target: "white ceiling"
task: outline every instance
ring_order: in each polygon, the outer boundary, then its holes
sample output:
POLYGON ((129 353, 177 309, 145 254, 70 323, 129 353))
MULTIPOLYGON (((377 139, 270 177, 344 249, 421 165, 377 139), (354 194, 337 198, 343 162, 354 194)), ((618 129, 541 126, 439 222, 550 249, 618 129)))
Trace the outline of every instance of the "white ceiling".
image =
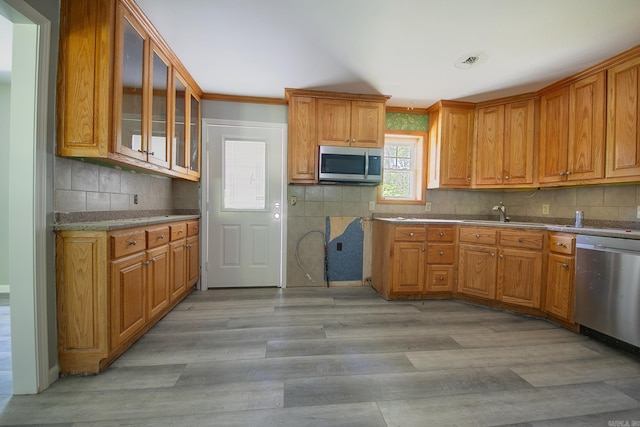
POLYGON ((640 43, 640 0, 161 0, 136 0, 140 6, 206 93, 283 98, 285 87, 392 95, 388 105, 426 107, 440 99, 455 99, 477 101, 536 90, 640 43), (480 52, 485 61, 467 69, 454 68, 456 59, 480 52))

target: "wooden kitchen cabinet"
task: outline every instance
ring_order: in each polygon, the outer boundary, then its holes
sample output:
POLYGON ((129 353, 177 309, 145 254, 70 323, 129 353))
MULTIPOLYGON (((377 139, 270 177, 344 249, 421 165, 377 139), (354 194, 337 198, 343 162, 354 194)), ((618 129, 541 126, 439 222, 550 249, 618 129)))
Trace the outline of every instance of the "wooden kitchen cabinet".
POLYGON ((477 111, 475 186, 492 186, 496 187, 517 185, 523 187, 534 183, 533 169, 534 161, 535 103, 533 98, 507 102, 500 101, 494 105, 481 104, 477 111))
POLYGON ((173 223, 137 227, 114 231, 56 231, 56 281, 59 367, 62 374, 78 374, 97 373, 104 369, 181 300, 193 288, 193 284, 199 279, 197 232, 199 225, 197 221, 181 221, 173 223), (180 293, 173 294, 173 277, 182 272, 180 293), (192 237, 187 237, 188 229, 192 229, 192 237))
POLYGON ((288 183, 293 184, 318 184, 318 145, 335 145, 363 147, 384 147, 385 107, 388 96, 378 95, 366 95, 286 88, 284 93, 288 103, 288 183))
POLYGON ((545 236, 544 232, 520 230, 500 230, 498 257, 498 272, 496 292, 496 299, 507 303, 536 308, 541 308, 542 288, 543 256, 543 248, 545 236))
POLYGON ((458 282, 457 292, 489 299, 495 299, 496 291, 497 260, 496 256, 497 248, 497 233, 495 229, 484 227, 460 227, 459 231, 458 282))
POLYGON ((428 153, 429 163, 427 188, 469 188, 471 184, 471 170, 474 124, 474 112, 475 104, 455 101, 440 101, 427 109, 429 125, 428 153))
POLYGON ((355 101, 344 99, 321 99, 317 101, 318 124, 317 129, 318 134, 317 139, 318 145, 366 147, 377 147, 382 148, 384 144, 385 114, 385 102, 363 101, 355 101))
POLYGON ((61 7, 60 38, 57 89, 57 156, 84 158, 194 181, 199 179, 200 145, 199 105, 186 109, 186 117, 178 119, 186 123, 186 166, 181 170, 171 158, 177 151, 171 136, 175 128, 175 111, 171 107, 176 102, 174 87, 176 74, 180 74, 184 79, 187 102, 191 104, 194 98, 198 103, 202 91, 133 0, 62 0, 61 7), (189 134, 193 121, 197 128, 189 134))
POLYGON ((111 348, 116 348, 142 330, 147 319, 147 305, 145 288, 146 282, 146 270, 145 265, 146 255, 143 251, 133 255, 111 262, 111 308, 110 312, 111 320, 111 348))
POLYGON ((575 235, 563 233, 550 233, 549 238, 549 247, 548 264, 546 282, 546 296, 545 309, 547 313, 552 315, 556 318, 573 324, 573 317, 575 269, 575 235))
POLYGON ((455 263, 456 247, 455 242, 456 230, 454 226, 427 225, 427 261, 425 287, 425 291, 430 293, 443 292, 449 293, 453 291, 455 278, 455 263))
POLYGON ((607 70, 608 81, 607 112, 607 149, 606 174, 607 178, 613 178, 619 181, 630 180, 637 180, 640 175, 640 54, 614 66, 607 70))
POLYGON ((288 183, 310 184, 317 183, 318 177, 318 145, 316 141, 316 99, 308 96, 289 96, 288 101, 288 183))
POLYGON ((425 273, 425 268, 426 264, 425 259, 426 251, 424 242, 396 242, 393 246, 393 272, 391 290, 395 293, 409 292, 410 293, 421 293, 424 287, 425 273))
POLYGON ((605 84, 605 72, 602 71, 572 83, 558 87, 542 95, 540 101, 539 171, 538 178, 540 184, 544 184, 596 182, 604 177, 605 147, 605 84))

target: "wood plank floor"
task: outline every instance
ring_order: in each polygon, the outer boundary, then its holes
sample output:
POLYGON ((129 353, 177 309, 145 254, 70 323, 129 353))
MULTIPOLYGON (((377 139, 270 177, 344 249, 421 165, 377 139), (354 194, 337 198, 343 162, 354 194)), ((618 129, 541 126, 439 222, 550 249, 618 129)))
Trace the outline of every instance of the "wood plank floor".
POLYGON ((307 288, 211 290, 192 294, 108 368, 98 376, 62 378, 38 396, 0 396, 0 425, 113 426, 427 426, 640 426, 640 359, 545 321, 454 301, 386 302, 368 287, 358 288, 307 288))

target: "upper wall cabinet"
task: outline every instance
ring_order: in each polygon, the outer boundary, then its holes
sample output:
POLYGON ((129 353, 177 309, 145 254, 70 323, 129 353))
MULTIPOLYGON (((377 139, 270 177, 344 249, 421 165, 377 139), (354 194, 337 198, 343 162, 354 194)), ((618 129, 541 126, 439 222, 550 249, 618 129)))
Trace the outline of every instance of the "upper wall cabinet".
POLYGON ((577 184, 587 182, 596 182, 604 177, 605 143, 605 72, 602 71, 566 85, 561 86, 543 94, 540 99, 539 170, 539 181, 543 186, 569 182, 577 184))
POLYGON ((200 100, 201 90, 140 10, 133 0, 62 0, 57 92, 58 133, 57 154, 61 156, 87 158, 179 178, 198 180, 200 166, 200 100))
POLYGON ((366 95, 295 89, 285 89, 285 95, 288 102, 288 181, 293 184, 317 184, 318 180, 318 145, 369 147, 384 147, 385 107, 388 96, 378 95, 366 95))
POLYGON ((606 174, 608 178, 615 178, 619 180, 635 180, 640 179, 640 56, 636 56, 608 69, 607 152, 607 161, 606 174))
POLYGON ((475 186, 487 186, 498 187, 519 185, 523 187, 534 185, 533 171, 534 159, 535 107, 535 99, 531 98, 510 102, 499 102, 491 105, 481 104, 477 110, 475 181, 475 186))
POLYGON ((385 102, 355 101, 340 99, 322 99, 317 100, 318 134, 318 145, 329 145, 363 147, 382 147, 384 142, 385 116, 385 102))
POLYGON ((428 188, 469 188, 471 184, 471 165, 473 141, 475 103, 448 101, 440 101, 427 109, 429 120, 429 152, 428 188))

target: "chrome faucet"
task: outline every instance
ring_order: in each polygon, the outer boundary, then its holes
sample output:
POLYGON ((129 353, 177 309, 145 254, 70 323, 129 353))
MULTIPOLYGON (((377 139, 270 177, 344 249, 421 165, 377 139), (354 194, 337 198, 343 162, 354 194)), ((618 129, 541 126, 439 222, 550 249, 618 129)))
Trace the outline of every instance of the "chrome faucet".
POLYGON ((500 216, 500 222, 509 222, 510 218, 506 215, 506 208, 503 204, 503 202, 500 202, 499 205, 494 206, 491 211, 498 211, 500 216))

